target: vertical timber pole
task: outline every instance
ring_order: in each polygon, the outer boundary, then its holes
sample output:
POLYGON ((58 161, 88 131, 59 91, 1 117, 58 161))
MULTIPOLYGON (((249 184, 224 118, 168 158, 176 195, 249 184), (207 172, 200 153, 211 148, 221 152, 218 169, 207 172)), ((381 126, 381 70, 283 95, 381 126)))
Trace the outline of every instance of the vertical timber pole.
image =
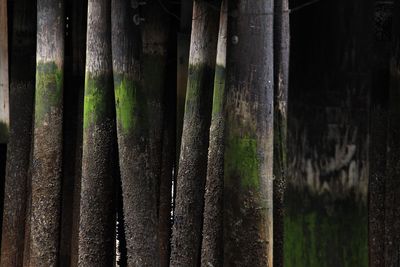
POLYGON ((273 167, 273 46, 273 0, 234 0, 229 2, 228 8, 229 12, 227 48, 227 78, 225 115, 226 125, 225 139, 224 176, 224 266, 265 266, 272 267, 273 261, 273 211, 272 207, 273 187, 272 171, 273 167))
POLYGON ((36 59, 36 80, 34 134, 32 165, 32 198, 30 245, 30 266, 57 265, 59 254, 61 187, 62 141, 63 98, 64 52, 64 14, 63 1, 37 0, 37 36, 36 59))

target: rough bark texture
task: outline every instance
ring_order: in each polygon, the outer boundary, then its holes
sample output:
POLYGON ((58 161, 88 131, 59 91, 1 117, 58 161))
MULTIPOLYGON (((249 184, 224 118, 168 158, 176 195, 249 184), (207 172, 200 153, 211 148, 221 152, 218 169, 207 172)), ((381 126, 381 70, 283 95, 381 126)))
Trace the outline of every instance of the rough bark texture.
MULTIPOLYGON (((31 253, 31 242, 30 238, 31 234, 31 225, 32 203, 32 179, 28 179, 27 186, 26 202, 25 227, 24 253, 23 266, 31 266, 29 265, 31 253)), ((31 163, 29 167, 28 178, 32 177, 32 172, 31 168, 32 166, 31 163)), ((33 140, 32 140, 31 145, 31 149, 30 162, 32 162, 32 157, 33 147, 32 149, 33 144, 33 140)), ((33 139, 33 135, 32 138, 33 139)))
POLYGON ((114 168, 116 168, 115 155, 115 115, 111 51, 111 0, 88 0, 88 7, 85 86, 83 130, 82 175, 80 206, 79 245, 79 266, 110 266, 114 263, 115 245, 115 185, 114 168))
MULTIPOLYGON (((33 134, 31 144, 29 162, 30 162, 28 171, 27 188, 26 204, 25 225, 24 249, 23 260, 23 266, 30 266, 30 250, 31 252, 30 245, 31 241, 30 237, 31 233, 31 227, 32 197, 32 186, 31 188, 32 181, 31 176, 32 178, 32 167, 33 147, 33 134)), ((34 118, 32 118, 32 128, 33 126, 34 118)))
POLYGON ((8 61, 8 33, 7 4, 7 0, 1 0, 0 3, 0 143, 6 143, 8 139, 9 117, 9 84, 8 61))
POLYGON ((30 266, 30 254, 31 248, 30 250, 31 237, 30 239, 31 233, 31 225, 32 203, 32 181, 31 176, 32 178, 33 152, 33 147, 34 143, 33 140, 34 120, 34 116, 32 116, 32 135, 30 152, 29 161, 28 177, 27 182, 27 194, 26 199, 25 230, 24 250, 23 259, 23 266, 30 266))
POLYGON ((386 168, 387 141, 388 95, 390 84, 390 57, 391 31, 392 33, 391 22, 392 4, 375 1, 374 19, 373 62, 373 69, 371 97, 370 126, 370 142, 369 159, 370 163, 369 184, 368 191, 369 189, 369 206, 368 210, 369 224, 369 267, 379 267, 384 266, 384 255, 385 227, 381 226, 385 224, 385 190, 386 168))
POLYGON ((117 201, 117 215, 116 238, 116 266, 124 267, 127 266, 127 251, 125 225, 125 221, 123 211, 123 200, 121 180, 121 175, 118 175, 119 179, 118 180, 117 197, 116 195, 117 201))
POLYGON ((288 180, 285 195, 284 238, 284 267, 299 266, 320 267, 353 266, 368 267, 368 224, 367 203, 369 162, 368 157, 369 90, 371 85, 370 59, 372 38, 372 1, 358 0, 351 1, 339 0, 335 1, 322 1, 291 13, 291 44, 288 127, 288 180))
POLYGON ((13 12, 12 21, 10 20, 13 26, 11 34, 10 73, 10 136, 7 151, 7 159, 5 183, 5 191, 3 221, 2 236, 1 261, 0 265, 5 267, 12 266, 22 266, 23 262, 26 209, 28 175, 31 146, 32 119, 34 98, 35 74, 36 20, 36 1, 29 1, 19 0, 13 2, 13 12))
POLYGON ((176 109, 176 143, 175 145, 176 153, 174 176, 172 202, 172 213, 174 216, 176 203, 176 181, 178 170, 181 142, 185 104, 187 83, 190 46, 190 38, 193 9, 193 0, 186 1, 181 1, 180 6, 180 31, 177 38, 177 74, 176 109))
POLYGON ((66 11, 66 16, 70 19, 65 23, 69 26, 66 29, 65 76, 64 107, 63 130, 63 165, 62 204, 61 227, 60 252, 60 267, 78 266, 78 243, 79 221, 79 200, 81 177, 82 142, 83 112, 84 83, 85 75, 86 24, 87 10, 87 1, 77 0, 67 2, 66 11))
POLYGON ((64 27, 63 1, 38 0, 37 11, 37 19, 36 80, 34 138, 32 172, 32 206, 31 223, 30 266, 57 265, 59 254, 60 216, 61 187, 62 134, 63 98, 64 27))
POLYGON ((171 10, 168 1, 164 0, 151 0, 142 8, 141 13, 144 20, 141 31, 143 46, 143 86, 146 94, 150 152, 149 166, 150 174, 150 178, 156 185, 156 204, 158 220, 157 225, 158 232, 157 237, 158 241, 157 254, 165 259, 165 250, 169 245, 168 230, 169 223, 164 216, 166 214, 159 214, 160 205, 166 205, 165 198, 161 199, 161 185, 165 193, 164 176, 161 182, 163 139, 163 121, 167 118, 164 116, 165 108, 163 99, 166 89, 166 82, 168 51, 167 52, 170 26, 169 15, 165 10, 171 10), (163 235, 161 240, 158 235, 163 235))
POLYGON ((274 264, 275 267, 280 267, 284 266, 283 246, 284 232, 284 207, 283 203, 287 171, 287 107, 288 93, 289 71, 289 47, 290 43, 289 14, 289 5, 288 0, 275 0, 274 5, 274 155, 273 172, 274 176, 273 187, 274 185, 273 194, 273 228, 274 244, 273 242, 274 264))
POLYGON ((400 110, 398 104, 400 100, 400 27, 400 3, 395 1, 393 12, 393 28, 392 51, 390 63, 390 72, 391 84, 389 101, 388 142, 387 167, 387 174, 385 186, 385 266, 398 266, 400 261, 400 253, 399 249, 400 243, 400 181, 399 177, 400 173, 400 144, 399 140, 400 128, 400 110))
POLYGON ((207 155, 212 105, 213 79, 215 66, 217 43, 219 10, 202 0, 194 1, 193 8, 192 30, 189 63, 189 72, 181 147, 176 189, 176 197, 171 248, 171 266, 199 266, 201 251, 201 236, 203 216, 204 191, 207 168, 207 155))
POLYGON ((223 175, 224 163, 223 159, 224 155, 223 139, 224 131, 224 122, 223 105, 225 97, 225 78, 226 56, 227 21, 228 17, 227 12, 227 1, 223 0, 221 7, 218 38, 216 66, 214 81, 214 85, 212 114, 209 138, 209 145, 206 184, 204 202, 204 212, 201 261, 201 266, 205 267, 212 266, 222 266, 223 262, 223 175))
POLYGON ((140 77, 141 72, 140 57, 141 40, 139 28, 130 18, 138 14, 138 10, 129 6, 129 1, 112 0, 112 40, 114 80, 118 138, 122 188, 125 231, 127 246, 127 260, 128 266, 158 266, 157 251, 158 247, 157 230, 157 182, 151 174, 150 149, 149 143, 150 119, 147 108, 148 102, 140 77))
POLYGON ((273 33, 273 1, 233 0, 228 5, 229 14, 236 14, 228 20, 227 59, 227 76, 225 116, 226 128, 225 132, 224 181, 224 266, 265 266, 272 267, 273 259, 273 212, 272 205, 273 181, 272 177, 273 149, 273 33))

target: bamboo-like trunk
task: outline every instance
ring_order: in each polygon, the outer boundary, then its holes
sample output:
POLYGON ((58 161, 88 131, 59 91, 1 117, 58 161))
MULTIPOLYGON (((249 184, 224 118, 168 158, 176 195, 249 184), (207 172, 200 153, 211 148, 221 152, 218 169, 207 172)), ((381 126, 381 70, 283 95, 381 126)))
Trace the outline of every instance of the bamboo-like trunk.
POLYGON ((115 117, 111 49, 111 0, 88 0, 86 63, 83 130, 82 174, 80 206, 79 245, 79 266, 110 266, 114 263, 115 243, 115 182, 114 171, 116 167, 115 156, 115 144, 116 138, 115 117))
POLYGON ((112 0, 112 43, 115 98, 119 152, 119 159, 121 174, 123 205, 127 251, 127 260, 128 266, 158 266, 157 247, 157 199, 156 182, 150 174, 150 161, 149 130, 150 118, 147 112, 148 101, 144 87, 141 83, 141 42, 140 29, 131 18, 139 15, 137 8, 132 8, 129 1, 123 0, 112 0))
POLYGON ((227 22, 228 18, 227 9, 227 0, 223 0, 221 6, 218 39, 216 65, 215 70, 213 100, 212 114, 210 130, 208 159, 204 206, 204 212, 202 245, 201 266, 205 267, 212 266, 223 266, 223 196, 224 146, 223 142, 224 130, 224 122, 223 105, 225 97, 225 80, 226 54, 227 22))
POLYGON ((0 143, 6 143, 8 139, 9 123, 9 85, 8 62, 8 31, 7 8, 7 0, 1 0, 0 3, 0 143))
POLYGON ((35 54, 36 32, 36 1, 22 0, 17 0, 13 2, 12 30, 11 34, 10 73, 10 135, 7 149, 7 158, 5 184, 5 191, 1 250, 0 265, 5 267, 12 266, 22 266, 24 255, 26 210, 27 192, 28 174, 30 158, 32 130, 32 119, 34 99, 35 73, 35 54), (23 42, 19 41, 22 38, 23 42))
POLYGON ((189 66, 189 73, 186 96, 186 100, 178 174, 177 179, 174 218, 171 247, 171 266, 199 266, 201 251, 201 235, 203 216, 204 190, 207 170, 207 156, 209 136, 209 129, 211 118, 213 86, 217 45, 219 13, 219 5, 215 6, 203 0, 196 0, 193 5, 193 14, 189 66))
POLYGON ((59 251, 60 221, 61 186, 62 139, 63 99, 64 33, 64 16, 63 1, 38 0, 37 7, 37 37, 36 60, 36 80, 34 137, 32 175, 32 194, 30 260, 30 266, 56 265, 58 261, 59 251))
POLYGON ((274 5, 274 96, 274 150, 273 173, 274 177, 273 186, 273 232, 274 240, 273 244, 274 262, 273 267, 284 267, 283 245, 284 233, 284 195, 287 171, 287 107, 288 93, 289 71, 289 47, 290 43, 289 14, 289 5, 288 0, 275 0, 274 5))
POLYGON ((273 249, 273 181, 272 177, 273 161, 273 51, 272 43, 273 37, 273 1, 234 0, 229 2, 228 8, 230 16, 228 21, 226 106, 225 119, 226 126, 225 133, 224 180, 224 266, 267 266, 272 267, 273 259, 272 253, 273 249))

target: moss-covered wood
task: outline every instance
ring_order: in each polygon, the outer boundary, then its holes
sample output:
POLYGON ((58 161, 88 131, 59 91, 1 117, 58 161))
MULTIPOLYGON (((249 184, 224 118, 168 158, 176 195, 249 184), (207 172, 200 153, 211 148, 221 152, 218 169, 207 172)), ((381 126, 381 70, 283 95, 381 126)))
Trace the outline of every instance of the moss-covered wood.
POLYGON ((370 57, 364 56, 371 54, 370 46, 364 44, 371 44, 372 1, 359 0, 353 1, 340 0, 333 2, 321 2, 317 5, 290 13, 291 25, 291 45, 288 117, 288 170, 287 183, 288 189, 285 194, 284 241, 284 266, 368 266, 368 224, 367 209, 369 160, 368 155, 368 146, 370 138, 368 134, 371 72, 370 57))
POLYGON ((226 127, 224 138, 225 145, 224 168, 224 266, 272 266, 273 234, 272 194, 273 186, 272 172, 273 152, 273 51, 272 47, 273 31, 272 27, 273 17, 273 1, 261 1, 237 0, 228 2, 228 14, 237 14, 228 20, 227 49, 227 68, 225 118, 226 127))
POLYGON ((56 2, 49 0, 37 0, 37 27, 36 68, 35 112, 34 127, 34 135, 32 163, 32 189, 30 247, 30 266, 56 265, 59 259, 60 215, 61 191, 62 136, 63 102, 63 76, 64 54, 64 15, 63 2, 56 2))
POLYGON ((223 141, 224 129, 224 122, 223 105, 225 97, 225 82, 227 23, 227 1, 223 1, 221 6, 217 50, 217 54, 214 83, 212 114, 210 130, 207 172, 204 202, 204 213, 202 237, 201 266, 205 267, 210 266, 222 266, 223 262, 223 196, 224 146, 223 141))
POLYGON ((285 197, 285 211, 284 224, 285 228, 284 251, 285 266, 290 267, 306 266, 309 267, 328 267, 341 266, 346 267, 357 266, 368 267, 368 243, 366 237, 368 233, 368 220, 366 212, 366 203, 359 202, 354 197, 350 195, 341 199, 333 198, 328 194, 319 195, 307 190, 300 190, 288 185, 285 197), (332 248, 341 248, 336 250, 332 254, 332 248))
POLYGON ((0 3, 0 143, 5 143, 8 141, 9 121, 9 83, 8 60, 8 31, 7 0, 2 0, 0 3))
POLYGON ((114 263, 115 245, 115 170, 116 166, 115 149, 116 136, 115 121, 115 110, 112 69, 111 46, 111 0, 88 0, 86 60, 85 93, 84 98, 82 174, 80 205, 79 248, 79 266, 110 266, 114 263))
POLYGON ((211 120, 213 86, 216 57, 219 14, 219 10, 203 0, 193 2, 193 14, 189 64, 189 71, 181 146, 176 189, 175 208, 171 250, 171 266, 200 266, 201 244, 202 240, 201 233, 203 217, 204 191, 207 168, 207 160, 209 136, 209 128, 211 120))
MULTIPOLYGON (((125 234, 127 250, 127 266, 158 266, 159 262, 157 255, 158 250, 157 227, 157 198, 156 181, 150 172, 151 166, 149 137, 150 131, 149 127, 151 119, 148 114, 148 100, 146 92, 142 83, 141 44, 140 28, 130 19, 135 15, 139 17, 138 10, 131 7, 128 1, 112 0, 112 40, 115 101, 117 124, 120 172, 121 171, 122 190, 125 234)), ((159 78, 155 72, 154 81, 159 78)))
POLYGON ((31 145, 31 139, 35 84, 35 58, 36 36, 36 1, 23 0, 13 1, 12 20, 9 20, 13 26, 10 37, 11 41, 10 66, 10 135, 7 150, 7 158, 5 184, 5 191, 2 234, 2 241, 0 263, 1 266, 23 266, 24 246, 27 242, 25 236, 26 208, 26 202, 28 198, 28 181, 30 177, 28 170, 29 168, 31 145), (23 40, 23 42, 16 41, 23 40))
POLYGON ((284 266, 283 248, 284 232, 283 217, 284 219, 284 208, 283 201, 286 181, 287 169, 287 107, 288 91, 289 69, 289 47, 290 43, 289 14, 289 4, 288 0, 275 0, 274 3, 274 161, 273 166, 274 182, 273 200, 274 214, 273 220, 274 242, 274 267, 280 267, 284 266))

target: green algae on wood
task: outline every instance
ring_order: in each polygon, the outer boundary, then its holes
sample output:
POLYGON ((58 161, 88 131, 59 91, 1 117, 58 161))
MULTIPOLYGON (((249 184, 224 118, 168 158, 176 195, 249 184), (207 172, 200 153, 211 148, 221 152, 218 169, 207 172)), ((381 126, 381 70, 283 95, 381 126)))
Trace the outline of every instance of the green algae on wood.
POLYGON ((63 73, 61 69, 57 66, 55 62, 38 62, 36 68, 36 80, 35 115, 35 125, 42 123, 45 115, 51 112, 52 109, 60 107, 62 103, 63 81, 63 73))
POLYGON ((114 73, 114 79, 116 111, 117 123, 119 124, 123 134, 127 134, 134 130, 137 125, 138 121, 137 115, 140 103, 143 99, 142 100, 138 99, 139 95, 138 88, 139 84, 135 81, 125 76, 114 73))
POLYGON ((113 97, 112 91, 107 89, 111 86, 112 88, 112 82, 111 78, 106 75, 102 75, 97 77, 93 77, 90 73, 86 73, 85 82, 84 110, 84 129, 86 129, 92 125, 99 123, 102 121, 106 114, 108 114, 113 108, 109 101, 110 97, 113 97))
MULTIPOLYGON (((226 142, 225 147, 225 179, 229 179, 234 176, 236 177, 240 177, 240 182, 242 187, 252 189, 258 189, 260 184, 259 168, 260 166, 259 161, 259 157, 257 151, 257 142, 255 138, 247 137, 238 137, 229 137, 226 142)), ((227 183, 231 183, 228 180, 227 183)))
POLYGON ((115 244, 115 192, 117 163, 115 151, 116 147, 115 110, 112 63, 111 38, 111 0, 89 0, 87 10, 86 74, 85 81, 84 112, 81 185, 78 260, 78 266, 110 266, 114 264, 115 244))
POLYGON ((29 249, 29 266, 56 266, 59 261, 60 214, 61 212, 62 156, 63 104, 64 38, 64 1, 55 1, 37 0, 36 69, 35 117, 33 141, 31 189, 31 205, 29 249))
POLYGON ((216 10, 204 0, 194 0, 193 5, 193 13, 189 65, 189 71, 186 95, 186 99, 180 156, 176 187, 176 201, 171 243, 171 257, 170 266, 199 266, 201 252, 204 193, 205 182, 207 173, 207 157, 209 138, 209 129, 211 121, 213 87, 216 58, 219 14, 219 10, 216 10))
MULTIPOLYGON (((201 98, 204 93, 202 91, 205 86, 213 88, 210 82, 204 79, 204 77, 212 77, 215 71, 206 64, 196 63, 198 64, 190 64, 188 74, 188 86, 186 91, 185 106, 185 114, 191 114, 196 111, 199 106, 204 104, 201 98)), ((212 104, 210 109, 212 110, 212 104)), ((212 95, 212 92, 209 94, 212 95)), ((211 113, 210 116, 211 118, 211 113)))
POLYGON ((161 111, 164 86, 164 70, 166 63, 164 53, 164 38, 167 31, 165 20, 165 13, 156 1, 149 2, 141 10, 141 14, 146 20, 138 27, 132 20, 132 11, 129 1, 120 1, 114 0, 112 4, 112 56, 114 79, 119 158, 124 219, 124 230, 126 241, 127 266, 159 266, 158 248, 159 242, 158 232, 157 193, 158 175, 160 171, 162 127, 161 111))
POLYGON ((368 267, 368 229, 367 208, 366 203, 355 199, 352 195, 347 196, 342 199, 336 199, 328 193, 324 194, 319 194, 313 193, 306 189, 295 188, 291 186, 287 189, 285 202, 286 212, 284 219, 284 252, 285 266, 290 267, 334 267, 338 266, 349 267, 355 266, 368 267))
POLYGON ((223 0, 221 4, 216 61, 214 80, 214 87, 212 111, 211 122, 209 133, 209 142, 206 183, 204 197, 203 225, 202 234, 201 257, 201 267, 212 266, 223 266, 223 215, 224 211, 223 202, 224 170, 224 142, 225 120, 222 110, 225 97, 225 89, 226 43, 227 19, 227 0, 223 0))
POLYGON ((273 191, 272 167, 273 159, 273 30, 273 1, 234 0, 229 2, 228 13, 236 12, 237 16, 229 17, 227 37, 226 77, 226 100, 224 104, 224 112, 226 127, 224 137, 225 143, 224 206, 224 266, 273 266, 273 209, 272 205, 273 191), (256 13, 264 15, 256 16, 246 16, 256 13), (258 25, 257 29, 252 29, 254 24, 258 25))

